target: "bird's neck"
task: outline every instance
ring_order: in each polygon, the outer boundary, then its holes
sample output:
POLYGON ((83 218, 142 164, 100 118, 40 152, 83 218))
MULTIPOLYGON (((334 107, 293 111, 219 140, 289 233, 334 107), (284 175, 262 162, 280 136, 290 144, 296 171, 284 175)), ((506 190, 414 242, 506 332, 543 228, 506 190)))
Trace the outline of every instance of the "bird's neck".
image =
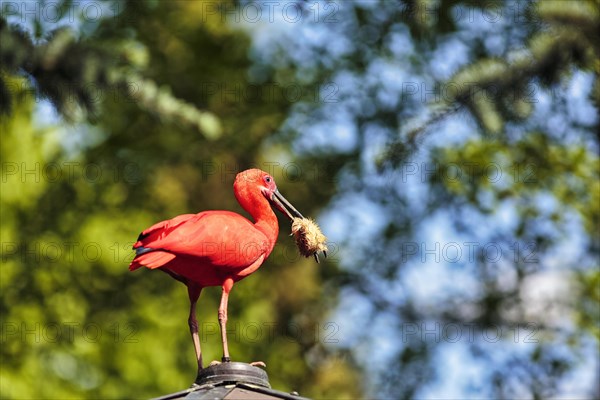
POLYGON ((266 198, 261 193, 248 191, 246 187, 242 186, 235 190, 235 195, 239 203, 252 217, 255 227, 261 231, 267 238, 269 248, 269 252, 273 249, 279 233, 278 220, 271 206, 266 198))
POLYGON ((278 221, 276 215, 269 205, 267 209, 262 212, 252 216, 255 222, 255 227, 261 231, 267 238, 269 246, 272 251, 278 236, 279 230, 278 221))

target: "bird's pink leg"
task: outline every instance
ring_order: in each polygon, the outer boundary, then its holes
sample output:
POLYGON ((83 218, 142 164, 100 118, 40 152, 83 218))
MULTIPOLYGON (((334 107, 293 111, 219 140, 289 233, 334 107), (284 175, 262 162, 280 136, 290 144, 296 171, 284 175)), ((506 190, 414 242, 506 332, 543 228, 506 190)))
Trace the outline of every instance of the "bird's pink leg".
MULTIPOLYGON (((226 327, 227 319, 228 297, 232 287, 233 287, 233 279, 228 278, 224 283, 222 289, 222 295, 218 313, 218 317, 221 331, 223 348, 223 353, 222 362, 230 362, 231 360, 229 354, 227 339, 227 334, 226 327)), ((266 366, 264 362, 259 361, 250 363, 251 365, 264 367, 266 366)), ((210 365, 218 364, 218 362, 214 362, 210 365)))
POLYGON ((223 284, 222 289, 222 294, 219 308, 218 313, 218 318, 220 326, 222 339, 223 349, 223 353, 222 362, 229 362, 230 360, 227 339, 227 333, 226 329, 227 317, 228 297, 234 282, 232 278, 227 278, 223 284))
POLYGON ((170 276, 186 285, 188 289, 188 294, 190 301, 190 312, 188 322, 194 345, 198 367, 198 371, 203 370, 201 350, 198 331, 198 324, 196 316, 196 304, 201 292, 201 287, 195 284, 178 274, 166 268, 161 268, 160 270, 170 275, 170 276))
POLYGON ((202 288, 192 283, 188 283, 188 293, 190 301, 190 312, 188 322, 194 345, 198 367, 198 371, 202 370, 203 367, 202 362, 202 357, 200 344, 198 330, 198 323, 196 317, 196 304, 201 292, 202 288))

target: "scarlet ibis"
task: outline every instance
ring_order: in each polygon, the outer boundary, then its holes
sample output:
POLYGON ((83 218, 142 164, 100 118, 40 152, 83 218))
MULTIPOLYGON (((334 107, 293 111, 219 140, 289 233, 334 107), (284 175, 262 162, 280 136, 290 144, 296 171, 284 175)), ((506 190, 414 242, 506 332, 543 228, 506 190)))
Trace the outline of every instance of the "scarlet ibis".
MULTIPOLYGON (((187 286, 190 305, 188 322, 195 350, 199 372, 203 367, 195 308, 202 289, 209 286, 222 286, 222 293, 218 314, 223 350, 222 362, 230 362, 226 332, 228 297, 234 283, 256 271, 273 250, 279 231, 277 218, 270 205, 272 204, 290 219, 303 217, 280 193, 272 176, 258 169, 250 169, 237 174, 234 184, 234 193, 239 204, 252 216, 253 222, 234 212, 218 210, 206 211, 195 214, 186 214, 158 223, 143 231, 134 246, 136 254, 128 269, 133 271, 143 266, 152 269, 160 269, 187 286)), ((265 366, 261 361, 252 364, 265 366)))

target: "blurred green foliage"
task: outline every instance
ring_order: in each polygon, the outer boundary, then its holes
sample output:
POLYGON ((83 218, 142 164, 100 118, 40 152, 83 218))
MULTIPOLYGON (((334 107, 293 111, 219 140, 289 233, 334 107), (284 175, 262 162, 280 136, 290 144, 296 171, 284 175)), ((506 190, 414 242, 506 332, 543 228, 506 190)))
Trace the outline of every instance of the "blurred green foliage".
MULTIPOLYGON (((70 27, 61 27, 48 32, 42 43, 37 46, 29 33, 17 26, 10 27, 3 17, 0 21, 0 40, 2 44, 0 59, 3 71, 7 73, 27 73, 35 82, 36 97, 49 99, 64 118, 70 121, 94 120, 98 116, 102 95, 108 93, 130 98, 146 111, 158 113, 161 117, 194 127, 209 138, 217 138, 221 132, 218 120, 211 113, 200 111, 194 106, 172 96, 169 90, 159 88, 152 80, 144 79, 138 72, 146 69, 148 60, 145 47, 132 39, 109 37, 106 42, 98 38, 77 38, 70 27)), ((12 85, 6 85, 6 81, 0 80, 0 95, 3 100, 0 106, 0 113, 9 113, 12 106, 12 93, 20 89, 12 85)), ((48 8, 44 2, 31 5, 37 24, 48 17, 46 8, 39 8, 40 4, 48 8)), ((63 1, 60 6, 65 14, 75 6, 68 1, 63 1)), ((19 9, 27 7, 24 3, 3 4, 3 13, 14 5, 19 9)))
MULTIPOLYGON (((545 86, 556 84, 574 67, 590 71, 597 71, 600 37, 600 16, 596 5, 591 1, 574 2, 567 5, 561 1, 545 1, 539 3, 532 12, 545 26, 529 38, 526 49, 519 49, 502 59, 484 58, 461 70, 450 79, 458 90, 447 98, 448 103, 458 102, 465 105, 475 114, 483 129, 489 132, 500 132, 505 122, 514 119, 523 119, 529 116, 533 108, 527 94, 533 79, 538 79, 545 86)), ((593 99, 596 104, 600 104, 600 84, 596 78, 594 82, 593 99)))
MULTIPOLYGON (((434 178, 436 184, 442 185, 453 196, 467 199, 485 213, 490 213, 497 208, 500 202, 508 198, 516 199, 520 207, 535 207, 536 196, 546 193, 555 196, 558 202, 566 208, 576 211, 580 216, 589 235, 593 236, 600 226, 600 184, 598 173, 600 169, 600 159, 584 146, 576 145, 565 147, 549 141, 547 136, 533 133, 520 140, 509 144, 495 141, 471 140, 459 149, 440 148, 435 156, 442 166, 439 172, 434 178), (473 166, 458 177, 453 169, 461 165, 473 166), (490 194, 491 201, 481 201, 486 194, 490 194)), ((566 215, 561 212, 565 210, 555 210, 551 217, 554 222, 561 223, 566 215)))
MULTIPOLYGON (((264 88, 247 82, 249 40, 245 33, 225 24, 216 13, 198 24, 199 2, 130 3, 117 18, 104 19, 90 37, 78 39, 67 28, 49 33, 47 41, 36 44, 1 21, 2 44, 16 38, 28 45, 2 46, 2 80, 9 89, 10 103, 4 103, 1 126, 2 194, 1 204, 2 234, 1 302, 2 328, 0 391, 2 398, 149 398, 189 387, 195 376, 193 347, 187 329, 188 298, 184 287, 164 273, 146 271, 127 272, 132 255, 131 246, 140 231, 157 221, 180 214, 209 209, 229 209, 244 213, 235 201, 231 185, 237 171, 253 166, 273 169, 272 159, 294 159, 286 147, 270 147, 266 140, 281 123, 290 104, 277 97, 251 97, 224 93, 221 84, 239 92, 264 88), (33 112, 38 96, 50 99, 61 115, 73 121, 72 107, 81 107, 95 123, 70 125, 48 121, 33 112), (41 58, 55 45, 55 60, 30 67, 36 86, 17 76, 20 64, 7 64, 10 57, 41 58), (213 118, 223 136, 215 142, 214 129, 198 129, 174 116, 189 113, 213 118), (91 92, 89 82, 99 83, 91 92)), ((286 223, 282 218, 281 237, 271 257, 257 273, 234 286, 229 306, 230 351, 235 361, 266 361, 272 387, 286 391, 296 390, 305 396, 357 398, 361 392, 356 367, 349 358, 326 349, 324 338, 332 332, 326 325, 327 312, 335 303, 336 289, 323 284, 323 269, 312 260, 299 257, 286 223)), ((198 305, 205 363, 222 356, 217 321, 220 288, 205 288, 198 305)), ((280 167, 273 171, 281 191, 307 215, 314 215, 334 191, 316 182, 301 188, 280 167)), ((335 266, 330 263, 327 274, 334 274, 335 266)))
MULTIPOLYGON (((474 7, 492 13, 503 8, 505 2, 437 1, 412 0, 403 3, 379 2, 374 7, 346 2, 352 16, 336 25, 335 37, 347 39, 350 49, 332 59, 323 43, 312 69, 305 73, 292 45, 278 50, 284 62, 270 65, 250 61, 251 38, 215 13, 206 13, 205 1, 145 1, 117 2, 119 14, 78 30, 49 29, 36 21, 33 35, 0 21, 0 64, 2 192, 0 202, 2 262, 0 273, 2 337, 0 383, 1 398, 127 398, 156 396, 187 387, 195 376, 193 351, 186 325, 188 302, 184 287, 164 274, 147 271, 127 272, 132 243, 140 230, 161 219, 206 209, 240 210, 230 189, 236 172, 252 166, 273 168, 280 190, 305 214, 314 215, 342 192, 363 191, 386 212, 385 226, 342 271, 334 261, 321 266, 298 256, 283 221, 277 248, 259 272, 235 285, 230 302, 230 349, 235 361, 265 360, 272 387, 318 398, 357 398, 364 395, 364 372, 354 359, 354 348, 333 350, 328 344, 328 317, 337 304, 340 288, 356 290, 375 305, 373 316, 386 313, 405 321, 431 321, 476 324, 478 330, 537 322, 542 339, 533 352, 498 365, 474 344, 470 351, 487 362, 493 376, 489 383, 496 397, 507 398, 525 392, 537 399, 556 394, 558 382, 574 368, 589 334, 598 341, 600 186, 597 124, 582 126, 567 120, 568 132, 561 135, 531 120, 535 107, 530 98, 532 83, 550 91, 565 83, 577 71, 589 72, 593 79, 590 102, 599 107, 598 2, 524 2, 518 26, 504 27, 511 52, 490 55, 478 38, 470 43, 468 63, 437 84, 450 87, 438 113, 417 129, 407 130, 407 118, 417 112, 407 104, 385 107, 369 92, 368 104, 359 104, 359 86, 339 99, 354 102, 358 143, 368 144, 367 128, 375 124, 386 129, 376 174, 366 167, 361 147, 344 153, 325 149, 297 156, 290 143, 302 134, 302 125, 281 128, 288 115, 300 109, 307 121, 327 118, 321 104, 293 104, 273 87, 299 81, 309 93, 344 70, 366 82, 371 61, 393 59, 387 40, 405 26, 417 53, 399 61, 423 71, 437 47, 462 28, 455 22, 456 11, 474 7), (460 293, 430 309, 415 307, 415 299, 388 300, 384 284, 402 279, 408 257, 401 253, 401 243, 414 241, 419 222, 439 210, 448 211, 458 232, 475 236, 467 210, 490 216, 508 201, 513 203, 518 220, 513 229, 495 232, 497 244, 532 243, 540 259, 558 244, 571 241, 566 223, 581 222, 585 236, 581 265, 564 265, 572 292, 559 300, 567 320, 576 323, 576 332, 545 325, 541 315, 528 315, 525 285, 546 266, 526 261, 527 250, 501 266, 478 258, 474 272, 481 294, 460 293), (465 111, 475 119, 475 136, 457 144, 440 140, 429 146, 426 161, 440 167, 429 181, 424 214, 417 214, 393 185, 377 186, 374 174, 400 176, 401 168, 421 154, 424 142, 447 117, 465 111), (319 175, 301 181, 280 167, 288 161, 319 167, 319 175), (38 99, 49 99, 66 123, 35 112, 38 99), (503 179, 490 179, 490 164, 504 172, 503 179), (540 199, 550 197, 558 204, 550 210, 540 205, 540 199), (500 285, 503 274, 517 277, 509 288, 500 285), (566 342, 573 352, 565 355, 554 349, 566 342), (465 166, 459 179, 452 179, 456 166, 465 166), (249 81, 249 68, 260 79, 249 81)), ((421 340, 403 344, 379 379, 381 393, 396 398, 414 398, 434 379, 436 343, 421 340)), ((205 360, 219 359, 220 349, 216 313, 220 290, 205 289, 198 305, 205 360)), ((549 113, 567 114, 554 97, 549 113)), ((398 334, 392 320, 387 328, 398 334)), ((370 320, 357 322, 370 328, 370 320)))

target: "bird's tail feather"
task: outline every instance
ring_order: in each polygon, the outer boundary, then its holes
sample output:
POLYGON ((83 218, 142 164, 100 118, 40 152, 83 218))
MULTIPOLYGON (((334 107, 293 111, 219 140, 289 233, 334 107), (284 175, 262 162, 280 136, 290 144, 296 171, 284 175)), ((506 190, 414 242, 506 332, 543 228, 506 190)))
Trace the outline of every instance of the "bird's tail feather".
POLYGON ((159 268, 171 261, 176 257, 174 254, 165 251, 150 249, 141 247, 136 249, 136 256, 132 262, 130 263, 129 270, 132 271, 144 266, 151 269, 159 268), (137 249, 143 249, 139 253, 137 249))

